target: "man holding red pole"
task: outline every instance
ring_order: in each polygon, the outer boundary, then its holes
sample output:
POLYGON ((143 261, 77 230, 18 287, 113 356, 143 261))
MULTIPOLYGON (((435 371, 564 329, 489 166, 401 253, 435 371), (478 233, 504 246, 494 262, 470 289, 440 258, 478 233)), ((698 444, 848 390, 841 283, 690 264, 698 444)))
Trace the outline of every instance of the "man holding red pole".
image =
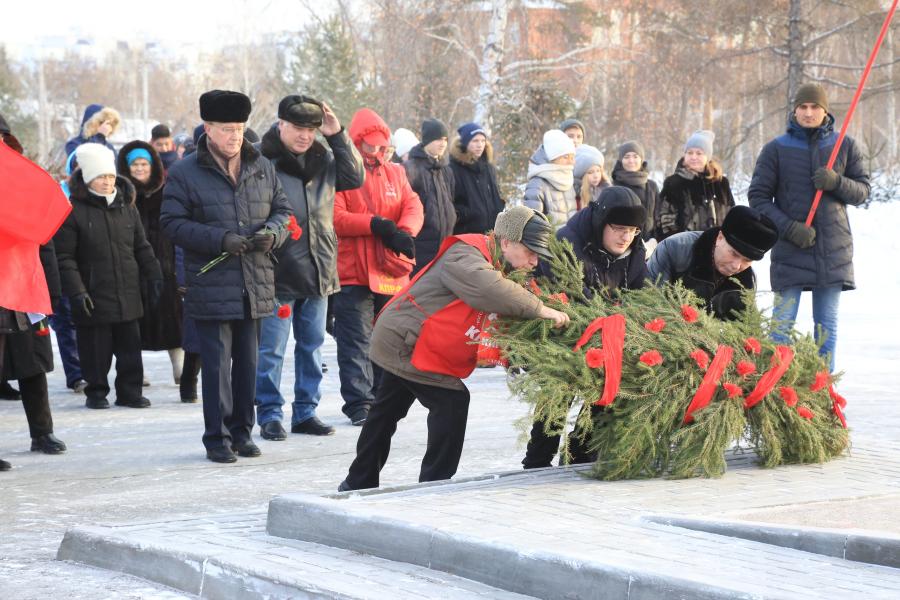
POLYGON ((802 291, 812 291, 816 342, 822 343, 820 351, 834 372, 839 300, 840 292, 854 289, 852 236, 846 206, 863 204, 869 196, 870 184, 860 151, 853 139, 847 136, 843 139, 832 169, 827 166, 830 155, 839 138, 834 130, 835 118, 829 113, 826 92, 819 84, 810 83, 800 86, 795 96, 787 131, 764 146, 758 158, 748 193, 749 204, 776 222, 781 237, 771 253, 771 286, 776 295, 773 317, 782 324, 774 337, 780 343, 787 343, 796 317, 802 291), (822 191, 822 199, 810 226, 804 223, 818 189, 822 191))

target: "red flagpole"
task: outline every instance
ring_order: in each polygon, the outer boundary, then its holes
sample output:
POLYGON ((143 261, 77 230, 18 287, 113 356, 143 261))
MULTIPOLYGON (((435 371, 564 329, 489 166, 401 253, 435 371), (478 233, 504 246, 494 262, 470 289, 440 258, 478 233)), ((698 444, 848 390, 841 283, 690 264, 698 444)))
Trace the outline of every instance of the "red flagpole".
MULTIPOLYGON (((844 120, 838 137, 827 164, 827 168, 831 169, 835 162, 849 124, 860 99, 865 84, 889 27, 900 0, 894 0, 887 14, 879 35, 870 55, 850 106, 844 120)), ((817 190, 806 221, 806 226, 811 226, 816 211, 823 194, 823 190, 817 190)))

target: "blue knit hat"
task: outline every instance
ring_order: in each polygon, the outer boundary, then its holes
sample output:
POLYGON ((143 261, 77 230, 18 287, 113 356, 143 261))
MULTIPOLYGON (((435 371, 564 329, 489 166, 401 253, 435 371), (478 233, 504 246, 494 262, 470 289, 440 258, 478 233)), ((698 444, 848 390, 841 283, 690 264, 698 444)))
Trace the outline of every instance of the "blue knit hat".
POLYGON ((481 134, 487 138, 487 133, 480 125, 474 122, 470 122, 460 126, 457 130, 460 137, 460 145, 464 150, 476 135, 481 134))
POLYGON ((152 164, 153 160, 151 155, 149 151, 143 148, 137 147, 139 148, 135 148, 128 153, 126 157, 126 162, 130 167, 134 161, 138 159, 145 159, 148 163, 152 164))

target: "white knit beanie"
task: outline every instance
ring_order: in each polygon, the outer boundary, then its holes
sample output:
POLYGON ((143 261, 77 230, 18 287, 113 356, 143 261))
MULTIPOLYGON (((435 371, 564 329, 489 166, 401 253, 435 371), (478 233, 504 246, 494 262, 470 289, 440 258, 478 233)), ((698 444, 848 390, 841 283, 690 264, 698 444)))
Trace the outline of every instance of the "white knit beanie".
POLYGON ((115 157, 112 150, 103 145, 95 143, 87 143, 79 146, 75 152, 77 162, 82 171, 82 177, 85 184, 88 184, 98 176, 111 174, 116 175, 115 157))
POLYGON ((543 147, 548 160, 551 161, 561 156, 575 153, 575 146, 573 141, 562 131, 557 129, 553 129, 544 133, 543 138, 543 147))
POLYGON ((412 131, 405 128, 398 128, 391 137, 392 144, 395 148, 396 155, 401 157, 410 151, 415 146, 420 142, 412 131))

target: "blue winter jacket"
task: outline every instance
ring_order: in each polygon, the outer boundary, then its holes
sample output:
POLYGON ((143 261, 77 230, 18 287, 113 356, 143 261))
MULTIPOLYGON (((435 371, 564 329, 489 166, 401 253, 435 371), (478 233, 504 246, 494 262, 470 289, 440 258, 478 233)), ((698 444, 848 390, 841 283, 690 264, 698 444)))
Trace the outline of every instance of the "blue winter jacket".
POLYGON ((841 177, 839 185, 834 191, 824 193, 812 223, 816 236, 814 246, 802 249, 783 238, 792 221, 805 222, 816 191, 811 178, 817 168, 825 166, 838 136, 834 131, 834 117, 828 114, 824 125, 814 129, 803 128, 791 116, 786 133, 765 144, 758 158, 748 193, 749 205, 774 220, 781 236, 771 253, 771 282, 774 292, 801 285, 806 291, 816 287, 841 285, 843 290, 855 289, 852 260, 853 246, 846 205, 859 205, 865 202, 870 192, 869 176, 856 143, 849 137, 845 137, 833 168, 841 177))
POLYGON ((277 231, 276 248, 287 235, 284 227, 292 211, 272 165, 245 139, 241 151, 241 167, 237 185, 219 168, 208 148, 204 134, 196 152, 173 165, 167 177, 159 222, 165 235, 184 251, 185 314, 199 320, 231 320, 268 317, 275 308, 274 265, 270 255, 255 251, 229 257, 202 276, 199 269, 223 253, 222 243, 226 233, 231 232, 248 237, 264 227, 277 231), (249 308, 249 315, 245 310, 245 300, 249 308))

